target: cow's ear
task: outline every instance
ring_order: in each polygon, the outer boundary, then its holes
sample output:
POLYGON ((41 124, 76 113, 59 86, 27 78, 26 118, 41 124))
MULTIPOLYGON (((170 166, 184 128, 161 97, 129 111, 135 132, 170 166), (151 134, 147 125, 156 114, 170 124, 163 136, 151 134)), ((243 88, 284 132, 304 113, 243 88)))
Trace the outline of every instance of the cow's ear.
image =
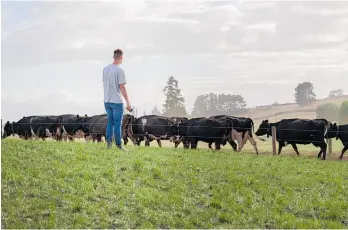
POLYGON ((8 122, 7 120, 6 124, 10 124, 9 120, 8 122))

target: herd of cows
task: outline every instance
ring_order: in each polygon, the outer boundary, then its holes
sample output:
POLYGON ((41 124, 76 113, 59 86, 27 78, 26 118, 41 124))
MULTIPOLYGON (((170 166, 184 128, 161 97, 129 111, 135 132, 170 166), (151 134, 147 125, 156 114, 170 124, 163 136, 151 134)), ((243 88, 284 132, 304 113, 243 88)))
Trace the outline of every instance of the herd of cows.
MULTIPOLYGON (((344 146, 340 158, 341 160, 344 153, 348 148, 348 125, 338 125, 324 119, 313 119, 313 120, 294 118, 295 119, 283 119, 275 123, 271 123, 267 120, 263 120, 256 132, 254 132, 254 123, 251 118, 239 117, 224 115, 194 118, 189 119, 185 117, 169 117, 154 115, 148 115, 137 117, 130 114, 124 114, 122 122, 122 137, 125 145, 131 140, 133 144, 139 146, 143 140, 146 146, 150 146, 150 142, 156 140, 161 148, 161 140, 169 140, 176 149, 181 142, 185 148, 197 148, 198 141, 207 142, 210 149, 215 143, 215 149, 218 150, 228 142, 234 150, 240 152, 248 140, 251 143, 257 155, 258 153, 257 143, 253 136, 262 141, 266 141, 259 136, 272 136, 272 126, 276 127, 276 139, 278 143, 278 154, 280 154, 283 147, 290 144, 299 156, 297 144, 312 144, 320 149, 317 157, 326 160, 327 145, 326 140, 330 138, 335 138, 340 140, 344 146), (237 141, 238 145, 234 142, 237 141)), ((38 138, 52 138, 58 141, 62 141, 63 137, 67 137, 72 141, 77 132, 83 131, 85 140, 89 139, 100 142, 105 135, 107 120, 107 114, 91 116, 82 116, 71 114, 56 116, 32 116, 24 117, 16 122, 6 122, 3 133, 2 138, 12 135, 17 135, 21 138, 25 139, 38 138)))

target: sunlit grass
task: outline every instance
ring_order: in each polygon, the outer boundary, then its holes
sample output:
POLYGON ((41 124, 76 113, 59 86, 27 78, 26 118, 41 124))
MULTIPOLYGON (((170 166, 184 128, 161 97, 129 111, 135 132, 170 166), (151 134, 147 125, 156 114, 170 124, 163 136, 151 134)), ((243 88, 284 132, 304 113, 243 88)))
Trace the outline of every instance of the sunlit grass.
POLYGON ((127 146, 131 152, 120 152, 115 149, 106 150, 104 144, 82 143, 60 143, 49 141, 2 140, 2 228, 9 228, 348 228, 348 161, 324 161, 311 157, 296 157, 284 155, 273 157, 265 153, 258 155, 251 153, 235 153, 226 147, 223 151, 219 152, 206 149, 188 150, 168 148, 151 148, 127 146))

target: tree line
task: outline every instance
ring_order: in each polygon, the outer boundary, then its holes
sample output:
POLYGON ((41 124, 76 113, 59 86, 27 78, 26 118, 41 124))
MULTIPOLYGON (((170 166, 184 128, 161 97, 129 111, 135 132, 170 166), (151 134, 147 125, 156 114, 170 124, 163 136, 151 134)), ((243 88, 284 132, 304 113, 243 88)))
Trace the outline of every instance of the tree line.
MULTIPOLYGON (((163 90, 165 98, 162 111, 155 105, 151 113, 155 115, 174 116, 190 116, 195 117, 219 115, 219 114, 236 115, 247 111, 247 104, 242 95, 211 93, 198 95, 195 100, 191 114, 189 114, 186 108, 184 95, 182 95, 178 80, 171 76, 170 75, 163 90)), ((336 121, 345 121, 346 117, 348 120, 348 102, 342 104, 341 108, 339 108, 334 104, 326 104, 318 107, 317 112, 317 116, 323 118, 336 121)), ((314 92, 314 85, 310 82, 302 82, 304 83, 299 83, 295 89, 294 99, 299 106, 306 106, 316 101, 316 95, 314 92)), ((336 98, 344 95, 344 91, 341 89, 338 89, 330 91, 328 98, 336 98)), ((146 115, 144 110, 144 115, 146 115)))

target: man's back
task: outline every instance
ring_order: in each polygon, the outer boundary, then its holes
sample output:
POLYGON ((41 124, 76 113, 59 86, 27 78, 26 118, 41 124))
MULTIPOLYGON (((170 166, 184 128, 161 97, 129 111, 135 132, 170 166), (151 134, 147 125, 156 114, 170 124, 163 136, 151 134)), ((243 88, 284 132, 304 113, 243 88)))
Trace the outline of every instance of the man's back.
POLYGON ((123 103, 123 101, 121 97, 121 93, 120 89, 119 84, 124 84, 126 83, 124 71, 120 66, 114 64, 110 64, 106 66, 105 66, 103 70, 103 77, 104 97, 104 102, 117 103, 123 103))

